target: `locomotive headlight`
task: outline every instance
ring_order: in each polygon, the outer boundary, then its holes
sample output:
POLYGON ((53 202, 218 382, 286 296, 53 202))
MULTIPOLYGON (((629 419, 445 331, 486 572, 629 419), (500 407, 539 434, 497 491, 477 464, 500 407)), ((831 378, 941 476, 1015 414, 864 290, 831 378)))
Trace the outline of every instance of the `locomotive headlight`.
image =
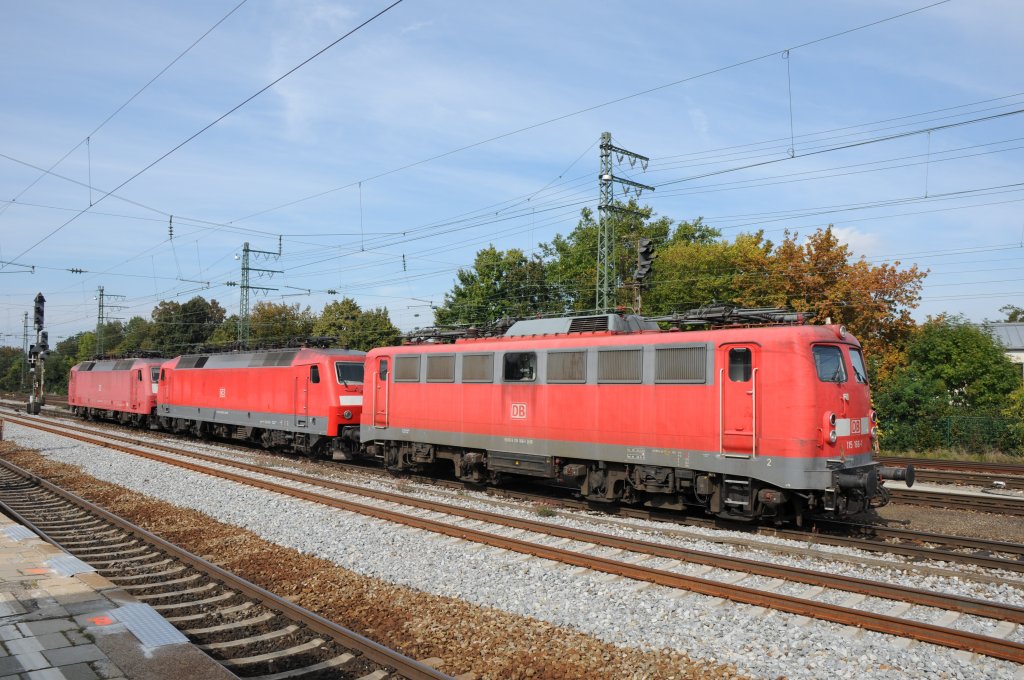
POLYGON ((847 329, 846 329, 845 325, 840 325, 839 330, 839 335, 840 339, 844 339, 847 333, 847 329))
POLYGON ((346 410, 342 413, 342 417, 347 420, 351 420, 351 419, 353 415, 351 410, 346 410))
POLYGON ((829 440, 830 444, 834 444, 837 442, 838 436, 836 430, 831 430, 829 434, 829 440))
POLYGON ((877 420, 877 415, 876 413, 873 409, 870 413, 870 421, 874 424, 877 420))
POLYGON ((830 425, 835 426, 837 421, 837 418, 835 413, 830 413, 829 416, 828 420, 830 425))
POLYGON ((878 436, 878 430, 877 426, 872 426, 870 430, 870 435, 872 439, 876 439, 878 436))

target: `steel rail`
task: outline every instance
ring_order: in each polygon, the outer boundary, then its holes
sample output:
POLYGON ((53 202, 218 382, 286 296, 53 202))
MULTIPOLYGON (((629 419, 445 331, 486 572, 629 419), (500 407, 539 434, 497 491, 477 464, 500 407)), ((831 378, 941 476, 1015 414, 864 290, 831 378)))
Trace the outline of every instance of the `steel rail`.
MULTIPOLYGON (((56 430, 28 421, 34 428, 220 478, 363 515, 436 533, 554 561, 738 602, 970 651, 1024 664, 1024 644, 901 618, 714 581, 562 549, 409 515, 388 509, 340 499, 171 458, 72 433, 56 430)), ((813 584, 891 599, 907 600, 909 596, 926 598, 920 602, 946 609, 1018 622, 1024 621, 1024 609, 997 605, 983 601, 855 579, 789 568, 638 541, 634 542, 576 529, 566 529, 528 520, 503 517, 494 513, 444 506, 442 512, 490 522, 499 519, 501 524, 531 530, 540 525, 542 533, 588 542, 601 541, 601 545, 618 547, 623 543, 650 549, 654 555, 687 561, 712 560, 698 563, 719 567, 731 560, 739 571, 800 581, 799 571, 814 576, 813 584), (888 596, 878 593, 899 591, 901 597, 888 596)), ((361 494, 373 497, 383 495, 387 501, 433 510, 431 502, 403 497, 399 500, 382 492, 371 491, 361 494)), ((215 464, 244 469, 248 467, 263 475, 295 475, 209 457, 215 464)), ((304 483, 322 484, 322 480, 296 475, 304 483)), ((182 456, 202 459, 207 456, 190 452, 175 452, 182 456)))
MULTIPOLYGON (((410 680, 452 680, 450 676, 401 654, 299 606, 150 532, 8 461, 0 458, 0 465, 90 513, 138 537, 179 560, 225 583, 228 587, 236 590, 272 609, 284 612, 286 616, 298 621, 318 633, 329 636, 345 647, 358 651, 375 663, 394 668, 401 676, 410 680)), ((59 547, 59 542, 55 541, 43 531, 12 510, 17 519, 47 541, 59 547)))
MULTIPOLYGON (((940 560, 1024 573, 1024 545, 1019 544, 851 523, 823 518, 816 518, 814 528, 829 527, 845 531, 853 530, 872 537, 858 536, 845 536, 761 526, 756 528, 758 533, 819 545, 841 546, 926 560, 940 560), (994 553, 1015 554, 1019 559, 1008 559, 988 554, 970 554, 954 551, 959 547, 994 553), (954 550, 925 547, 923 543, 952 546, 954 550), (881 537, 899 539, 900 544, 878 541, 881 537)), ((751 531, 748 525, 723 525, 720 521, 666 514, 658 511, 620 506, 616 508, 617 515, 623 517, 713 528, 724 528, 741 531, 751 531)), ((517 490, 489 487, 485 491, 490 495, 527 502, 541 502, 574 509, 593 510, 593 506, 583 501, 555 497, 517 490)), ((103 437, 142 444, 149 447, 183 455, 203 456, 197 453, 188 452, 113 433, 102 433, 103 437)), ((467 488, 465 483, 415 475, 408 475, 414 480, 429 484, 458 489, 467 488)), ((352 468, 364 473, 381 474, 381 469, 334 461, 335 466, 352 468)), ((215 462, 230 463, 214 456, 207 459, 215 462)), ((252 470, 263 471, 267 469, 253 466, 252 470)), ((80 432, 94 431, 78 428, 80 432)))
POLYGON ((992 474, 1024 476, 1024 463, 1007 463, 978 461, 886 456, 876 457, 876 461, 885 465, 900 465, 913 464, 916 470, 920 468, 939 470, 957 470, 992 474))
POLYGON ((1004 496, 983 496, 947 493, 936 491, 889 489, 892 500, 903 504, 977 511, 1008 515, 1024 515, 1024 499, 1020 498, 1004 496))

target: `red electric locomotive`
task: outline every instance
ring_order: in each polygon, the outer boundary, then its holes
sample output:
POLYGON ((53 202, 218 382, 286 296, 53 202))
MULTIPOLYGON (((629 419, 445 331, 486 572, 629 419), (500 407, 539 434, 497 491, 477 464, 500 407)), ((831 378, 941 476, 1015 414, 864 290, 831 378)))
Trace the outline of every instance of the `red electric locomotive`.
POLYGON ((269 351, 182 356, 168 361, 161 368, 157 412, 159 427, 170 431, 248 441, 264 447, 322 457, 350 457, 358 447, 358 427, 362 406, 363 352, 351 350, 291 349, 269 351))
POLYGON ((82 362, 71 368, 68 390, 68 404, 75 414, 88 418, 115 419, 125 424, 146 425, 156 406, 157 384, 162 359, 125 359, 121 360, 90 361, 82 362))
POLYGON ((722 517, 745 519, 768 516, 801 520, 810 512, 849 515, 889 499, 880 478, 912 478, 912 471, 881 468, 871 460, 876 430, 864 360, 858 341, 838 326, 783 325, 679 332, 657 330, 656 324, 635 317, 605 316, 519 321, 502 337, 374 349, 366 356, 366 403, 360 431, 364 450, 396 469, 416 469, 441 460, 450 460, 459 479, 495 482, 510 474, 571 488, 592 501, 635 503, 674 509, 697 507, 722 517))

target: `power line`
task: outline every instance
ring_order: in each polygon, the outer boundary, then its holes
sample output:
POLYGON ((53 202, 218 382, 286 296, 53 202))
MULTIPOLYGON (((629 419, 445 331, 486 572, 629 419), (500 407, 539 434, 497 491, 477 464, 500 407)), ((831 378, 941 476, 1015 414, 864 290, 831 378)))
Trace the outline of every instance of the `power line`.
MULTIPOLYGON (((91 137, 93 136, 176 63, 187 54, 229 17, 248 1, 242 0, 239 3, 183 51, 111 113, 78 143, 39 175, 15 196, 12 202, 16 201, 56 167, 65 160, 84 143, 88 145, 91 137)), ((0 206, 0 216, 6 211, 10 203, 0 206)))
POLYGON ((465 151, 606 107, 733 69, 782 54, 807 47, 918 13, 947 3, 952 0, 941 0, 933 3, 911 10, 808 41, 791 47, 778 50, 747 59, 626 95, 497 135, 351 182, 347 184, 329 189, 231 220, 229 224, 239 222, 311 200, 435 161, 465 151))
MULTIPOLYGON (((196 138, 261 94, 350 36, 378 18, 402 2, 404 0, 396 0, 388 6, 287 71, 199 130, 125 180, 113 189, 96 200, 95 205, 107 198, 196 138)), ((75 221, 89 210, 93 206, 89 206, 41 238, 14 259, 23 256, 75 221)))

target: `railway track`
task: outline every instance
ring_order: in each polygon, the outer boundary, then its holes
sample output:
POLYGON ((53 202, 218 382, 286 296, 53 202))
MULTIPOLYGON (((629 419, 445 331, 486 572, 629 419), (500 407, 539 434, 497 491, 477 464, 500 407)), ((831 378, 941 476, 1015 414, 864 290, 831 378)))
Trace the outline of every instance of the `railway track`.
MULTIPOLYGON (((513 488, 487 487, 485 492, 492 497, 580 511, 593 511, 625 518, 712 529, 716 528, 747 533, 753 531, 765 535, 819 545, 828 545, 903 556, 922 562, 938 561, 972 565, 985 569, 1024 573, 1024 545, 1019 544, 832 520, 816 520, 812 531, 751 525, 648 509, 620 506, 594 505, 578 499, 553 497, 550 493, 536 493, 513 488)), ((462 482, 404 473, 403 477, 421 483, 459 491, 471 486, 462 482)), ((331 462, 330 469, 341 468, 382 477, 391 477, 385 470, 356 463, 331 462)), ((125 443, 142 443, 139 438, 105 431, 102 435, 125 443)), ((175 453, 179 449, 146 442, 148 447, 175 453)), ((791 550, 763 543, 762 549, 787 553, 791 550)), ((732 544, 735 539, 719 539, 701 535, 702 540, 732 544)), ((70 426, 79 432, 96 433, 93 429, 70 426)), ((248 454, 251 448, 227 445, 248 454)), ((925 569, 941 576, 949 570, 925 569)), ((209 459, 228 463, 215 455, 209 459)), ((110 426, 115 430, 123 430, 118 426, 110 426)))
POLYGON ((1024 464, 945 460, 918 458, 878 457, 878 462, 888 465, 900 466, 911 464, 915 467, 917 481, 943 484, 953 484, 989 487, 1000 484, 1007 489, 1024 489, 1024 464))
POLYGON ((974 511, 1017 516, 1024 515, 1024 498, 1017 496, 1001 496, 994 493, 988 496, 960 494, 937 491, 890 489, 893 502, 922 506, 974 511))
POLYGON ((575 566, 739 602, 961 649, 1022 663, 1024 659, 1024 644, 1002 639, 1024 621, 1024 608, 1007 606, 993 602, 693 550, 657 543, 625 538, 389 493, 267 468, 147 443, 145 449, 162 449, 172 456, 104 440, 94 432, 87 435, 55 429, 29 421, 31 427, 216 477, 431 532, 575 566), (943 614, 936 625, 899 615, 914 605, 932 608, 943 614), (991 635, 974 633, 949 626, 962 615, 987 620, 981 624, 991 635), (868 598, 887 601, 888 614, 854 606, 868 598), (802 597, 773 592, 787 582, 806 585, 802 597), (847 593, 841 605, 814 599, 827 590, 847 593), (714 569, 733 572, 721 582, 682 572, 702 574, 714 569), (357 500, 322 493, 328 490, 354 496, 357 500), (235 470, 260 474, 258 479, 235 470), (644 566, 648 560, 661 566, 644 566), (752 586, 738 585, 745 580, 752 586))
POLYGON ((356 678, 363 680, 448 678, 443 674, 301 608, 154 535, 6 461, 0 460, 0 504, 4 512, 48 541, 72 554, 139 600, 150 605, 193 642, 235 675, 262 680, 356 678))

